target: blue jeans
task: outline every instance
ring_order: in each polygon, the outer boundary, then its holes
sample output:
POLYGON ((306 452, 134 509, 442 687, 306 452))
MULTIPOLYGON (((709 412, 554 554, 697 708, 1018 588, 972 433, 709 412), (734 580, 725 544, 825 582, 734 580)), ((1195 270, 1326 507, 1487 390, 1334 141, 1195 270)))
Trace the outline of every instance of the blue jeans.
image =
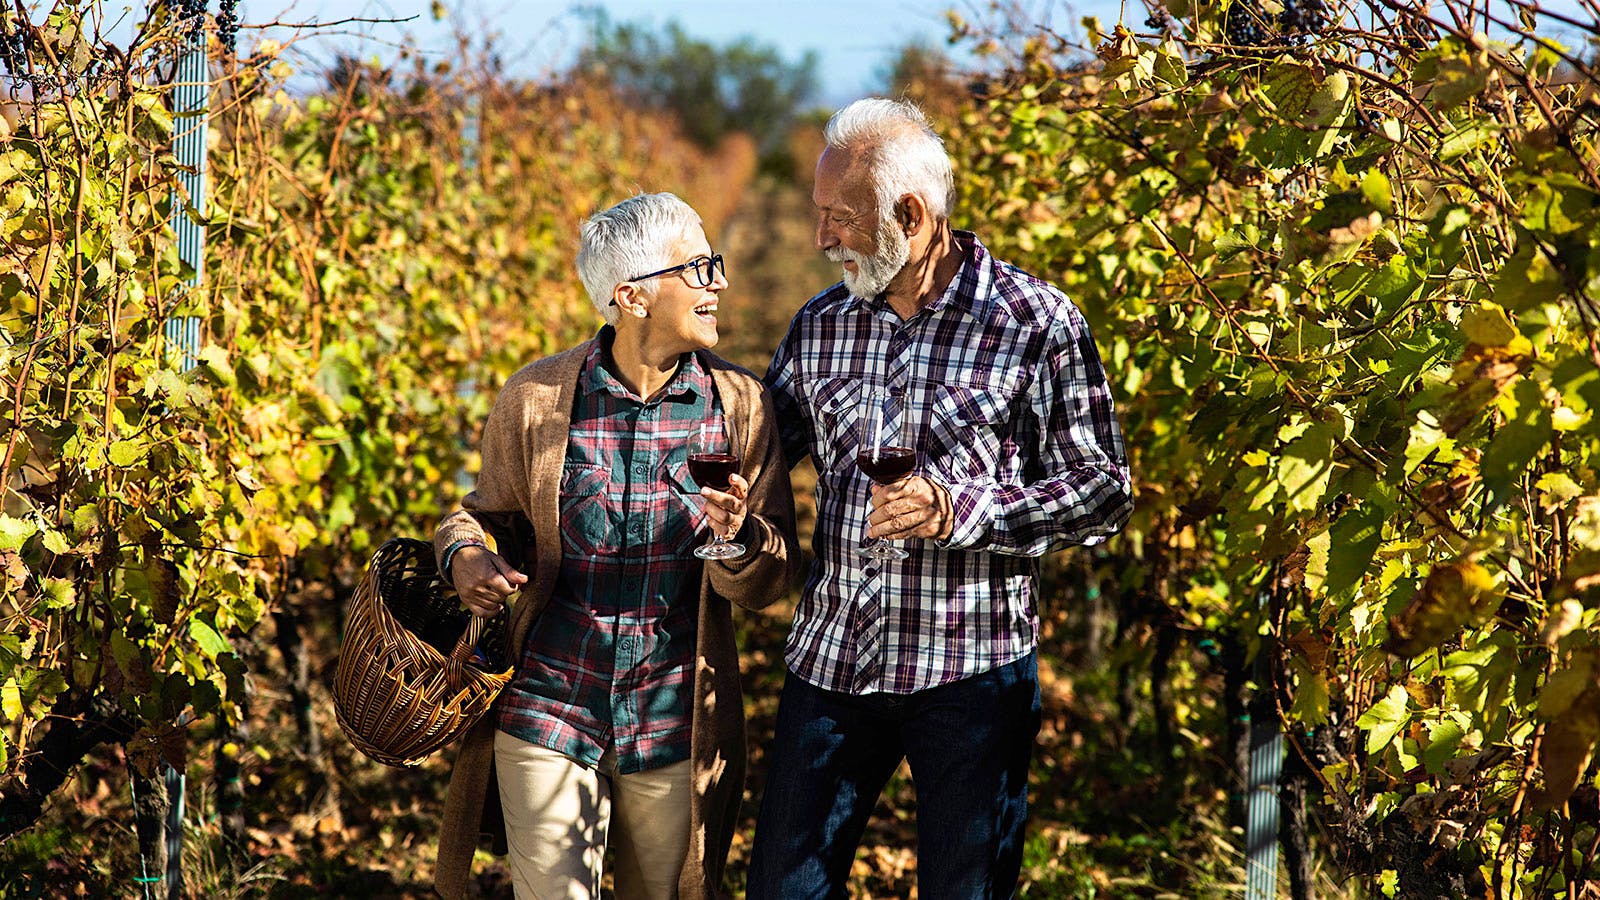
POLYGON ((846 881, 855 853, 881 789, 903 758, 909 763, 916 792, 919 896, 925 900, 1015 897, 1021 861, 1027 805, 1027 772, 1041 718, 1035 653, 989 672, 907 695, 876 693, 858 696, 820 689, 791 674, 783 689, 770 755, 771 765, 755 831, 746 900, 806 900, 847 897, 846 881))

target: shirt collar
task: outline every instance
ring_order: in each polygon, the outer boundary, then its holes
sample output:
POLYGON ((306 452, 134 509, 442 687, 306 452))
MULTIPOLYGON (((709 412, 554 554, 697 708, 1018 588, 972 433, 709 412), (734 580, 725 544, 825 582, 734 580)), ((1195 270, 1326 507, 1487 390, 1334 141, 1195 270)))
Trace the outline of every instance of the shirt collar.
MULTIPOLYGON (((602 327, 593 341, 580 375, 579 388, 584 395, 602 392, 635 402, 644 402, 619 380, 605 363, 615 339, 615 329, 609 324, 602 327)), ((656 398, 656 402, 703 397, 709 394, 709 379, 697 353, 681 354, 678 368, 672 379, 656 398)))

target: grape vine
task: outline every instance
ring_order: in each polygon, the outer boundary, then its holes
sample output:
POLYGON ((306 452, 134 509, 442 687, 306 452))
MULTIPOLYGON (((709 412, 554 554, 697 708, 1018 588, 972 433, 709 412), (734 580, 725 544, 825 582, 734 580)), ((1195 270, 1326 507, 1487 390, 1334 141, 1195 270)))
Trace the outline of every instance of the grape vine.
POLYGON ((1271 7, 1236 1, 1219 9, 1196 8, 1174 35, 1157 8, 1148 24, 1162 33, 1138 42, 1094 26, 1096 66, 1032 43, 1021 65, 960 117, 964 203, 999 254, 1064 285, 1092 320, 1121 403, 1140 499, 1129 533, 1096 559, 1098 584, 1115 585, 1169 654, 1149 663, 1187 668, 1188 679, 1150 687, 1160 728, 1200 735, 1199 755, 1235 746, 1242 706, 1216 706, 1219 685, 1243 683, 1249 656, 1266 660, 1269 709, 1288 737, 1290 765, 1343 870, 1375 895, 1548 897, 1600 876, 1596 744, 1600 737, 1600 475, 1600 334, 1589 250, 1600 238, 1599 134, 1587 110, 1600 73, 1582 54, 1522 26, 1539 15, 1533 3, 1333 4, 1306 0, 1271 7))

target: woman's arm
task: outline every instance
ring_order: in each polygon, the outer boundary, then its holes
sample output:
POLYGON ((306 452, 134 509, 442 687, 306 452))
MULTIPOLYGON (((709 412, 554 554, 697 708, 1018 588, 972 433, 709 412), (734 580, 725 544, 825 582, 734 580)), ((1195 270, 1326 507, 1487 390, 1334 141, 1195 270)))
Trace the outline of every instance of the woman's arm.
POLYGON ((493 615, 503 600, 528 580, 516 567, 528 554, 507 545, 518 519, 525 519, 522 502, 528 491, 528 470, 523 450, 526 431, 526 406, 521 391, 510 383, 498 395, 484 427, 480 449, 481 467, 474 489, 463 499, 462 508, 445 517, 436 531, 433 544, 442 575, 453 584, 465 605, 478 615, 493 615), (501 554, 489 550, 487 544, 491 533, 501 554))
POLYGON ((748 550, 742 557, 706 563, 713 591, 745 608, 760 609, 784 597, 791 585, 799 560, 790 473, 776 433, 774 412, 770 396, 756 384, 753 389, 757 399, 745 405, 750 412, 737 431, 743 441, 743 477, 750 483, 746 499, 747 516, 737 538, 748 550))

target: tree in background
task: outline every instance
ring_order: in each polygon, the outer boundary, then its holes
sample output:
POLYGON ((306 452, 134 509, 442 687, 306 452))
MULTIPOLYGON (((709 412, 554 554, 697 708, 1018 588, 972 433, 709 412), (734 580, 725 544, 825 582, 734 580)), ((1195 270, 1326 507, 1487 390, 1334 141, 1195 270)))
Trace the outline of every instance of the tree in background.
POLYGON ((727 134, 743 131, 754 137, 762 155, 762 170, 783 173, 792 169, 785 142, 798 112, 814 102, 818 87, 816 53, 807 51, 796 64, 787 62, 771 47, 743 38, 722 48, 692 37, 677 22, 670 22, 660 35, 634 24, 611 24, 602 10, 596 12, 593 44, 580 55, 577 70, 609 81, 619 93, 646 108, 676 114, 687 137, 704 147, 715 147, 727 134))

